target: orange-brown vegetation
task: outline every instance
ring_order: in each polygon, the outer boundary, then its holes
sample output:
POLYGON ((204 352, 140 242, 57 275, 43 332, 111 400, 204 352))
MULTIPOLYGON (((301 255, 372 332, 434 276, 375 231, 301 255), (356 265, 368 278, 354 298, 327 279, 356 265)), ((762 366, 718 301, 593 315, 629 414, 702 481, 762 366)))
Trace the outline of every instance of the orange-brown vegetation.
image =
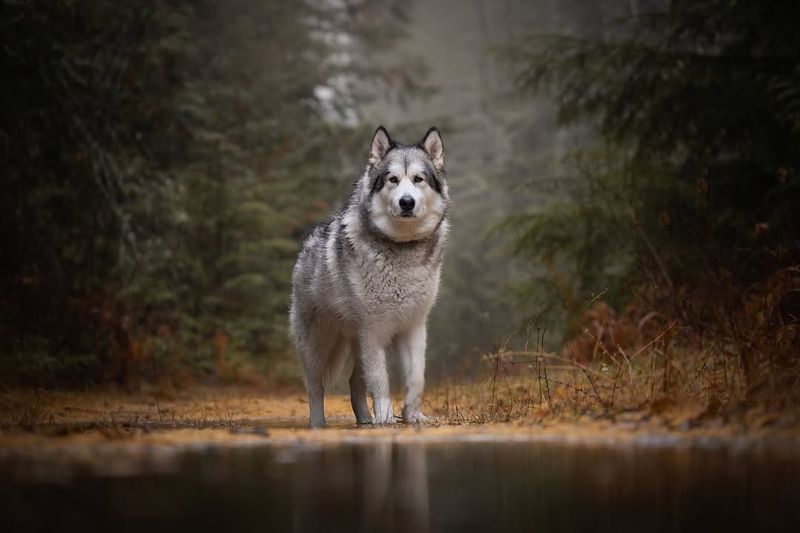
MULTIPOLYGON (((595 301, 583 311, 573 327, 574 334, 557 354, 528 349, 531 325, 525 333, 522 351, 512 351, 505 345, 486 358, 490 366, 487 391, 472 390, 470 405, 490 406, 469 410, 472 419, 541 419, 558 414, 614 417, 623 412, 636 412, 658 419, 675 412, 678 420, 693 412, 686 423, 698 425, 708 422, 716 424, 740 423, 751 416, 765 423, 796 425, 800 394, 800 312, 796 309, 800 285, 800 268, 785 269, 743 291, 735 291, 723 273, 711 278, 716 282, 691 293, 684 287, 660 286, 654 283, 640 287, 631 302, 619 314, 603 301, 595 301)), ((451 402, 463 413, 464 404, 463 399, 451 402)))

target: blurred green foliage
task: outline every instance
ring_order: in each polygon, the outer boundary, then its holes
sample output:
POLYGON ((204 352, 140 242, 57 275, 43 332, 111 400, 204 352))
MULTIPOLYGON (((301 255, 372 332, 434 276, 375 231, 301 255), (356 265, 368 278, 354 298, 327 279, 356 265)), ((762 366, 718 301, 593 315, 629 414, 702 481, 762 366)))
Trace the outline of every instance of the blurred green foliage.
MULTIPOLYGON (((355 101, 395 80, 402 67, 370 64, 368 51, 380 50, 386 33, 398 35, 403 12, 395 2, 330 3, 235 0, 228 2, 165 0, 155 2, 2 0, 0 4, 0 69, 3 81, 0 132, 3 194, 0 198, 0 381, 76 385, 107 380, 126 382, 192 373, 227 378, 243 365, 258 369, 279 369, 287 355, 286 316, 291 269, 300 237, 311 224, 323 217, 346 188, 340 177, 352 176, 364 151, 355 120, 355 101)), ((413 93, 413 81, 403 77, 403 94, 413 93)))
POLYGON ((800 23, 800 8, 789 1, 674 0, 665 5, 642 1, 642 13, 620 20, 618 26, 592 39, 567 35, 531 35, 513 41, 501 52, 513 67, 518 88, 525 92, 545 92, 553 96, 562 123, 589 125, 598 132, 593 147, 573 153, 571 167, 576 178, 566 181, 566 200, 508 218, 503 227, 513 233, 513 253, 542 260, 551 267, 525 288, 525 295, 545 282, 552 294, 557 293, 574 319, 598 293, 618 305, 630 299, 636 285, 649 278, 664 287, 684 286, 693 289, 730 284, 741 289, 800 261, 800 34, 794 30, 800 23))

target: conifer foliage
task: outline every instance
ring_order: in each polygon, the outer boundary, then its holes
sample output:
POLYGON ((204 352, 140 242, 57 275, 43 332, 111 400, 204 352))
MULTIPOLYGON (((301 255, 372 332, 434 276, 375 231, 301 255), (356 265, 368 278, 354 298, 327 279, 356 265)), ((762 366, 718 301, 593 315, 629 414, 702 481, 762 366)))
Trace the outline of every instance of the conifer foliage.
POLYGON ((393 2, 182 1, 126 2, 115 0, 1 0, 0 5, 0 71, 3 80, 0 110, 0 182, 4 191, 0 198, 0 375, 3 382, 29 381, 75 385, 103 379, 134 383, 141 379, 195 373, 228 377, 242 364, 269 369, 285 355, 289 280, 299 238, 341 192, 341 177, 351 171, 349 142, 356 112, 347 84, 355 78, 378 85, 387 73, 349 59, 357 47, 379 47, 374 35, 393 19, 393 2))
POLYGON ((598 135, 594 147, 575 155, 572 168, 579 175, 558 204, 508 220, 506 227, 516 233, 515 252, 543 259, 562 274, 561 283, 576 295, 574 311, 580 313, 584 302, 608 287, 605 297, 619 301, 631 298, 631 287, 647 278, 668 289, 682 287, 694 294, 742 290, 800 262, 800 120, 800 37, 794 29, 800 22, 800 8, 788 1, 674 0, 669 2, 637 2, 641 11, 620 20, 617 27, 591 39, 567 35, 530 35, 510 43, 503 52, 514 68, 518 87, 525 92, 545 92, 552 95, 563 123, 592 125, 598 135))

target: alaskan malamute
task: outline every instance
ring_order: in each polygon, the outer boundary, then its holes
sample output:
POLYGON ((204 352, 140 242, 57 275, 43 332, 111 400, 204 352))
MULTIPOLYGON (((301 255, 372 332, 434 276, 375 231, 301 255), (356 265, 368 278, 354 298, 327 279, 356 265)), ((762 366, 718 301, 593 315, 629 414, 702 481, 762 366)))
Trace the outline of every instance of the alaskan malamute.
POLYGON ((349 382, 352 407, 358 424, 384 424, 396 422, 390 397, 387 354, 397 354, 403 370, 405 400, 401 416, 407 424, 426 421, 421 409, 424 380, 427 318, 437 296, 444 245, 447 237, 449 196, 445 179, 443 141, 438 130, 432 127, 418 144, 407 146, 394 142, 385 128, 379 127, 373 136, 367 166, 355 183, 345 207, 332 219, 315 227, 305 241, 294 268, 290 324, 291 333, 304 368, 312 427, 325 426, 324 391, 349 355, 354 364, 349 382), (369 410, 367 396, 373 399, 373 412, 369 410))

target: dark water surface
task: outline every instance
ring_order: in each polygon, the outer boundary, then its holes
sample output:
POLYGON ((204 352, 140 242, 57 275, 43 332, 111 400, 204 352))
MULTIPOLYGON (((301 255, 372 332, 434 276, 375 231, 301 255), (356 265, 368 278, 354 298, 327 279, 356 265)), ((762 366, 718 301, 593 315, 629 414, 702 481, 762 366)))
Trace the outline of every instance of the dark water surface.
POLYGON ((800 531, 800 461, 797 455, 703 449, 593 447, 546 443, 397 443, 387 442, 316 447, 282 447, 228 448, 181 454, 169 469, 122 476, 77 473, 67 480, 35 480, 19 475, 19 465, 0 465, 2 529, 6 531, 233 531, 615 531, 800 531))

